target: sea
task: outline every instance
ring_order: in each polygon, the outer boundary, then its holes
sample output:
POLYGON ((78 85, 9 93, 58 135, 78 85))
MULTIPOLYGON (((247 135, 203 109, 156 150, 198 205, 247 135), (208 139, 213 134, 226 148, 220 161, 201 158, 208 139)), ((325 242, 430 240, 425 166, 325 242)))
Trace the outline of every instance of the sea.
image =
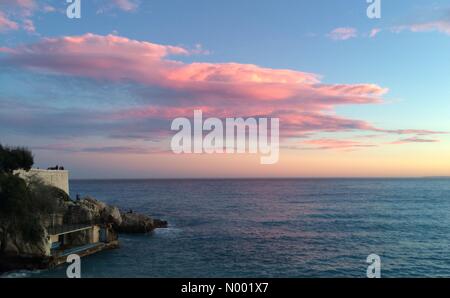
MULTIPOLYGON (((370 254, 379 255, 381 277, 450 277, 450 178, 426 178, 422 179, 207 179, 185 180, 74 180, 70 182, 71 196, 91 196, 124 209, 142 213, 169 221, 169 228, 142 235, 120 235, 120 248, 95 254, 81 260, 81 277, 308 277, 346 277, 365 278, 370 264, 367 259, 370 254)), ((6 277, 65 277, 67 265, 56 269, 30 272, 26 271, 8 273, 6 277)))

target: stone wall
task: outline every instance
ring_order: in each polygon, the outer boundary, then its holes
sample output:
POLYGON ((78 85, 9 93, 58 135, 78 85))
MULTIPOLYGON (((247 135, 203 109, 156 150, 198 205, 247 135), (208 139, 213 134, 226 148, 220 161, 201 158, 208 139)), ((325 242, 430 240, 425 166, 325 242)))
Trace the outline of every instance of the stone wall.
POLYGON ((48 170, 36 169, 32 169, 28 172, 21 170, 14 172, 24 179, 28 179, 34 177, 41 179, 45 183, 63 190, 69 195, 69 172, 66 170, 48 170))

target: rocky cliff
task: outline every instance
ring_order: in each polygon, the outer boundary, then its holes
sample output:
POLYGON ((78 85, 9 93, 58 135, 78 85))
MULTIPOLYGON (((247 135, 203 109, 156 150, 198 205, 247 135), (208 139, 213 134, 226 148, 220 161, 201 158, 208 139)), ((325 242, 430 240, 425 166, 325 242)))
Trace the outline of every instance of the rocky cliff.
MULTIPOLYGON (((10 220, 4 220, 0 219, 0 272, 16 267, 25 268, 40 268, 40 265, 31 264, 31 260, 37 259, 45 257, 48 250, 48 228, 52 226, 82 224, 96 224, 107 225, 111 227, 115 234, 119 233, 147 233, 152 231, 157 228, 162 228, 167 227, 167 222, 149 217, 140 213, 121 212, 116 206, 111 206, 93 198, 89 197, 74 201, 62 192, 58 192, 54 197, 57 202, 56 213, 40 217, 40 219, 33 223, 17 223, 10 220), (33 238, 23 234, 20 224, 24 224, 33 225, 33 238)), ((85 241, 80 238, 80 245, 85 241)))
POLYGON ((153 219, 147 216, 141 214, 135 213, 121 213, 122 222, 117 228, 119 232, 124 233, 145 233, 150 232, 156 228, 166 228, 168 222, 157 219, 153 219))
POLYGON ((41 231, 38 231, 39 234, 36 240, 31 241, 25 238, 27 237, 19 232, 17 232, 16 228, 4 223, 0 227, 0 255, 15 256, 38 257, 45 255, 46 251, 47 243, 47 233, 45 228, 40 223, 37 229, 41 231))
POLYGON ((109 223, 113 224, 115 230, 121 233, 145 233, 150 232, 157 228, 163 228, 167 227, 167 222, 157 219, 153 219, 149 216, 138 213, 126 212, 121 212, 117 207, 108 205, 91 197, 87 197, 78 201, 68 203, 64 217, 66 222, 73 224, 82 223, 109 223))

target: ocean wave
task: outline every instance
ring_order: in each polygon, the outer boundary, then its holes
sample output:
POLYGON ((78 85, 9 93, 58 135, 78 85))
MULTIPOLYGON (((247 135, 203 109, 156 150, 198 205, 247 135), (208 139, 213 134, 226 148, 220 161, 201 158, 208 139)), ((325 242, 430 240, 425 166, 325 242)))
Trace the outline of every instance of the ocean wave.
POLYGON ((170 237, 175 236, 181 233, 182 233, 182 229, 175 227, 170 227, 159 229, 154 230, 154 234, 157 236, 159 236, 166 237, 166 236, 170 237))

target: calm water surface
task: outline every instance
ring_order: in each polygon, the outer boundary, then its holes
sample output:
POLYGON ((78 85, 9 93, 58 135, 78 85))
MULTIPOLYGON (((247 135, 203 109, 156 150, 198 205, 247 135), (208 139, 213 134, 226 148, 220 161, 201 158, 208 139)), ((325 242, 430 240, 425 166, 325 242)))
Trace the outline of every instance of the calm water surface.
MULTIPOLYGON (((101 253, 82 259, 82 277, 366 277, 366 257, 372 253, 380 254, 382 261, 382 276, 387 277, 450 276, 450 179, 298 179, 293 180, 149 180, 71 181, 71 195, 91 195, 108 203, 168 220, 171 226, 148 235, 121 235, 121 248, 101 253)), ((14 273, 19 276, 46 277, 65 277, 65 271, 64 267, 51 271, 14 273)))

